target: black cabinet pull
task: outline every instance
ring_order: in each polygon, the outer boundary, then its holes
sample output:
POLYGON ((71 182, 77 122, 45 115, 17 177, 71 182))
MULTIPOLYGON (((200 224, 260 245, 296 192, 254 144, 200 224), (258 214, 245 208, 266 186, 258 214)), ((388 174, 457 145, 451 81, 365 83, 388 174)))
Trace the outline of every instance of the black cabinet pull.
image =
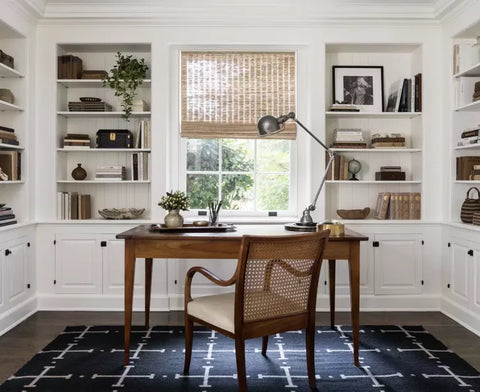
POLYGON ((5 252, 5 256, 7 256, 11 254, 12 252, 8 249, 6 249, 5 252))
POLYGON ((467 254, 470 256, 473 256, 473 250, 469 249, 471 250, 468 250, 467 254))
POLYGON ((379 241, 373 241, 372 244, 373 247, 379 247, 379 241))
POLYGON ((101 247, 106 247, 107 246, 107 242, 105 241, 101 241, 101 247))

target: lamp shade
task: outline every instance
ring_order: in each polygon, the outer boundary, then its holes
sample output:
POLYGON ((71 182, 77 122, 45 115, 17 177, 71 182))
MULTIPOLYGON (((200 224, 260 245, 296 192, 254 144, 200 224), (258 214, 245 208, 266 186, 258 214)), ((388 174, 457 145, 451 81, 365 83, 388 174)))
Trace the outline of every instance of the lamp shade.
POLYGON ((261 117, 257 124, 259 137, 260 136, 267 136, 271 134, 276 133, 282 130, 284 128, 282 127, 281 127, 279 122, 277 118, 271 115, 268 115, 261 117))

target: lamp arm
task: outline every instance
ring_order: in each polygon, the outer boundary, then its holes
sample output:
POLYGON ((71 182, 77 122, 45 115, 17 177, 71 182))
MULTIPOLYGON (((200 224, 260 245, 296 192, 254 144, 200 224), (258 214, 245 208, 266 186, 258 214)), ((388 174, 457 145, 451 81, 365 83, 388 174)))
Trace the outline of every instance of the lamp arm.
POLYGON ((322 179, 319 187, 312 202, 304 211, 300 223, 305 225, 309 225, 313 224, 313 220, 310 215, 310 211, 314 211, 316 209, 316 205, 318 198, 325 183, 329 170, 332 165, 333 161, 335 157, 335 153, 332 151, 320 140, 311 132, 295 117, 292 119, 305 131, 316 141, 325 149, 329 156, 329 160, 325 169, 325 172, 322 179))

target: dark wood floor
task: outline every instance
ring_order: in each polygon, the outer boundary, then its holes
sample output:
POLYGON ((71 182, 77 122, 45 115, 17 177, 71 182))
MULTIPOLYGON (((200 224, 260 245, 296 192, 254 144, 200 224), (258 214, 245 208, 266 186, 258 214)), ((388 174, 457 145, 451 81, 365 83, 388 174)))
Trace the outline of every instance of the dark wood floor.
MULTIPOLYGON (((38 312, 4 335, 0 337, 0 384, 52 340, 68 325, 123 325, 123 312, 38 312)), ((480 337, 467 330, 451 319, 439 312, 361 312, 361 325, 422 325, 447 346, 480 371, 480 337)), ((154 312, 151 318, 151 325, 183 325, 183 312, 154 312)), ((337 313, 336 324, 350 324, 350 313, 337 313)), ((329 325, 329 313, 317 313, 317 325, 329 325)), ((134 318, 134 324, 142 325, 143 313, 135 313, 134 318)))

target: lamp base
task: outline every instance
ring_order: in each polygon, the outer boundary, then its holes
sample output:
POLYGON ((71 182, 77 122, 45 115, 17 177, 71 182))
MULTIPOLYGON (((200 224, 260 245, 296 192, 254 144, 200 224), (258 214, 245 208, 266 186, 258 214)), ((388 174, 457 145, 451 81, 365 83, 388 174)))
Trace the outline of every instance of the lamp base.
POLYGON ((317 223, 314 222, 310 224, 305 224, 297 222, 293 223, 288 223, 284 225, 285 229, 291 231, 314 232, 317 231, 317 223))

